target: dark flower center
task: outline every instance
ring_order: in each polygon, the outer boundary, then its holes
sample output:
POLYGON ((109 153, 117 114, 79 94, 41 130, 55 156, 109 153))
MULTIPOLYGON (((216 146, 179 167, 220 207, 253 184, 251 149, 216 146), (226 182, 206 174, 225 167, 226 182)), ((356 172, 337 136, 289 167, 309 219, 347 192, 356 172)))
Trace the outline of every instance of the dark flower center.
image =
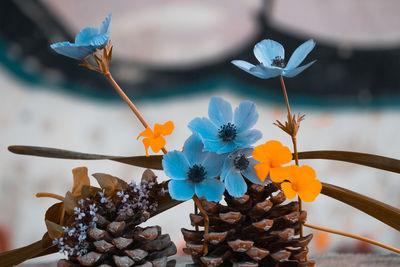
POLYGON ((272 60, 272 66, 274 66, 278 67, 283 68, 285 67, 285 63, 284 59, 283 59, 279 56, 276 57, 276 58, 272 60))
POLYGON ((239 154, 234 160, 234 164, 235 168, 240 170, 241 171, 246 169, 249 165, 249 161, 244 154, 239 154))
POLYGON ((237 134, 237 130, 235 125, 234 124, 229 122, 230 123, 224 124, 224 125, 220 127, 218 135, 222 140, 222 141, 226 142, 233 141, 235 138, 237 134))
POLYGON ((201 165, 194 164, 191 168, 190 167, 187 174, 189 181, 191 181, 193 183, 199 183, 203 181, 204 180, 207 173, 205 170, 205 168, 201 165))

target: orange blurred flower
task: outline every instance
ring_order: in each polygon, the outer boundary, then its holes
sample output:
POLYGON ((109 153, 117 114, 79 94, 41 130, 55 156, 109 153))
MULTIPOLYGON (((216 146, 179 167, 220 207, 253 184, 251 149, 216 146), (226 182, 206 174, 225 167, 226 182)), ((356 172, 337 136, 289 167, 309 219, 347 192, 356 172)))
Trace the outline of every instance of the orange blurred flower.
POLYGON ((145 147, 146 152, 146 156, 149 156, 148 152, 148 148, 151 147, 151 148, 154 153, 158 153, 166 144, 166 139, 162 136, 170 135, 174 129, 174 125, 172 121, 169 121, 162 125, 156 123, 154 127, 154 131, 149 127, 147 127, 144 131, 140 133, 137 139, 141 137, 145 137, 142 141, 145 147))
POLYGON ((292 154, 289 148, 283 145, 278 141, 269 141, 264 144, 255 147, 252 153, 253 158, 261 163, 255 165, 254 168, 257 174, 261 181, 265 180, 268 174, 270 174, 270 177, 273 182, 281 182, 285 180, 288 176, 287 172, 286 167, 282 167, 283 164, 289 163, 292 159, 292 154))
POLYGON ((316 197, 321 193, 322 185, 320 181, 316 179, 316 174, 314 170, 310 166, 304 165, 300 167, 296 165, 293 165, 286 167, 288 172, 288 176, 287 180, 290 180, 282 183, 281 187, 285 195, 289 199, 294 199, 298 193, 300 199, 306 202, 310 202, 314 201, 316 197))

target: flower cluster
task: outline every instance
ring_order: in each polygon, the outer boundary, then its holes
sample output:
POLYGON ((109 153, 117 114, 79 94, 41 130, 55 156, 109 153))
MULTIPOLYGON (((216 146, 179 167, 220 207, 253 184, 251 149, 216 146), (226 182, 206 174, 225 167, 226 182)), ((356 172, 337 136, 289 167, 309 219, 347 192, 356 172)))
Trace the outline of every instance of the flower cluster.
POLYGON ((162 136, 171 135, 174 128, 174 125, 172 121, 169 121, 161 125, 156 123, 154 127, 154 131, 149 127, 148 127, 142 132, 141 132, 137 138, 144 137, 142 141, 145 147, 146 152, 146 156, 149 156, 148 151, 149 147, 151 147, 152 151, 155 153, 157 153, 165 146, 166 142, 165 138, 162 136))
POLYGON ((96 223, 98 219, 96 215, 98 210, 98 208, 91 198, 87 198, 84 200, 82 199, 78 202, 78 206, 74 208, 73 218, 72 222, 67 226, 62 226, 63 232, 62 237, 53 239, 53 244, 58 246, 60 253, 64 253, 70 256, 80 256, 85 254, 88 252, 89 244, 86 239, 87 237, 87 230, 93 227, 96 227, 96 223))
POLYGON ((279 141, 269 141, 264 144, 255 147, 252 153, 254 159, 260 162, 254 166, 257 176, 263 181, 268 175, 272 181, 277 183, 281 183, 281 187, 285 195, 289 199, 293 199, 298 194, 301 199, 306 202, 313 202, 321 191, 322 185, 320 181, 316 179, 316 173, 312 168, 306 165, 300 167, 296 165, 282 166, 292 161, 292 155, 288 147, 284 146, 279 141))
POLYGON ((262 183, 257 177, 254 167, 257 162, 251 157, 252 145, 262 137, 261 132, 252 128, 258 120, 258 114, 255 103, 243 100, 233 113, 231 105, 220 97, 211 97, 208 112, 209 118, 196 118, 191 121, 188 126, 193 133, 186 141, 182 152, 174 150, 165 155, 162 163, 166 175, 172 179, 169 185, 169 191, 172 198, 179 200, 188 200, 195 194, 210 201, 219 201, 226 188, 230 195, 241 198, 247 190, 247 185, 243 177, 254 183, 262 183))

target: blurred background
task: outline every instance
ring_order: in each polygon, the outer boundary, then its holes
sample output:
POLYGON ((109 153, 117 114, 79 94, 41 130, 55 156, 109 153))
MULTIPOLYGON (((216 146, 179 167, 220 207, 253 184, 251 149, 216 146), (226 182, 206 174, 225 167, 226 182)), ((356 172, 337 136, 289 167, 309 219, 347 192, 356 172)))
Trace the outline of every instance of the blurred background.
MULTIPOLYGON (((27 245, 40 239, 45 231, 44 212, 55 201, 34 198, 35 192, 50 192, 63 195, 72 185, 72 167, 87 166, 90 173, 103 172, 129 180, 139 181, 143 169, 106 161, 93 162, 60 160, 14 155, 6 150, 9 145, 31 145, 52 147, 92 153, 127 156, 145 155, 143 144, 135 139, 143 129, 140 123, 104 78, 99 74, 78 66, 79 62, 56 54, 48 47, 52 43, 74 39, 75 34, 85 27, 98 27, 107 14, 112 13, 111 38, 114 48, 111 72, 151 125, 173 120, 175 124, 174 134, 167 137, 167 150, 180 149, 190 132, 186 124, 195 117, 206 116, 209 98, 214 95, 222 96, 236 106, 243 100, 249 99, 257 103, 260 116, 256 126, 264 135, 257 145, 273 139, 291 147, 290 138, 271 123, 277 120, 284 120, 286 112, 278 79, 261 80, 239 70, 229 62, 234 59, 243 59, 254 63, 253 46, 263 39, 273 39, 284 45, 288 58, 297 46, 310 38, 317 40, 317 45, 304 62, 319 61, 297 77, 285 80, 293 112, 307 114, 298 135, 299 151, 316 150, 349 150, 400 158, 399 142, 400 108, 400 2, 393 0, 325 0, 281 1, 245 0, 137 0, 133 1, 79 0, 60 1, 54 0, 7 0, 0 3, 0 251, 27 245)), ((313 160, 301 162, 315 168, 320 180, 356 191, 400 208, 400 180, 397 174, 339 162, 313 160)), ((321 194, 315 202, 305 205, 310 223, 362 235, 400 248, 400 233, 361 212, 321 194)), ((310 251, 313 256, 337 252, 380 253, 385 254, 390 252, 354 240, 305 229, 315 235, 310 251)), ((147 224, 159 224, 169 233, 179 247, 184 246, 179 228, 190 228, 189 216, 194 204, 189 201, 149 220, 147 224)), ((36 260, 48 261, 63 255, 54 255, 36 260)), ((160 180, 168 179, 162 172, 157 172, 160 180)))

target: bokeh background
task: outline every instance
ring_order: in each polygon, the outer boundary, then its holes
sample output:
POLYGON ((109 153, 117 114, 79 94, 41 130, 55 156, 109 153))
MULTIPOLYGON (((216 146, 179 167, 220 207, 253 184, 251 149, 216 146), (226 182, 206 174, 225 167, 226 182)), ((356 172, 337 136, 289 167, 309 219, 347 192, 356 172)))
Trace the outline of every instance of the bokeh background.
MULTIPOLYGON (((332 0, 273 1, 251 0, 159 0, 111 1, 101 0, 37 1, 7 0, 0 3, 0 251, 23 246, 38 240, 46 230, 43 218, 46 210, 54 201, 47 199, 35 199, 35 192, 49 192, 64 194, 72 185, 72 167, 87 166, 90 173, 103 172, 129 180, 139 181, 143 169, 107 161, 70 161, 14 155, 7 151, 7 146, 16 144, 53 147, 92 153, 127 156, 144 155, 143 144, 135 139, 143 129, 140 123, 101 75, 78 66, 79 62, 55 54, 49 47, 50 43, 73 39, 77 32, 87 26, 98 27, 107 14, 112 13, 111 39, 115 49, 111 72, 151 125, 173 120, 176 128, 173 135, 167 137, 167 150, 180 149, 189 135, 188 122, 197 116, 206 116, 209 98, 214 95, 222 96, 236 106, 243 100, 249 99, 257 103, 260 116, 256 128, 262 130, 264 137, 258 144, 273 139, 291 147, 290 138, 273 124, 274 120, 285 120, 285 106, 278 79, 261 80, 244 73, 229 63, 234 59, 255 60, 252 52, 254 44, 263 39, 273 39, 283 44, 288 58, 296 47, 309 38, 316 39, 317 45, 305 61, 318 60, 312 67, 300 75, 286 81, 292 109, 307 115, 298 135, 299 150, 349 150, 400 158, 399 126, 400 122, 400 31, 399 2, 394 0, 332 0)), ((346 163, 318 160, 301 162, 314 167, 320 180, 353 190, 400 208, 400 175, 346 163)), ((306 205, 309 223, 362 235, 400 248, 400 233, 361 212, 321 194, 315 202, 306 205)), ((354 240, 305 229, 316 234, 310 250, 313 256, 337 252, 382 253, 390 252, 354 240)), ((184 246, 179 228, 190 228, 188 216, 194 207, 190 201, 149 220, 147 224, 158 224, 171 235, 178 247, 184 246)), ((63 255, 52 255, 32 262, 53 260, 63 255)), ((156 172, 160 180, 168 179, 162 172, 156 172)))

